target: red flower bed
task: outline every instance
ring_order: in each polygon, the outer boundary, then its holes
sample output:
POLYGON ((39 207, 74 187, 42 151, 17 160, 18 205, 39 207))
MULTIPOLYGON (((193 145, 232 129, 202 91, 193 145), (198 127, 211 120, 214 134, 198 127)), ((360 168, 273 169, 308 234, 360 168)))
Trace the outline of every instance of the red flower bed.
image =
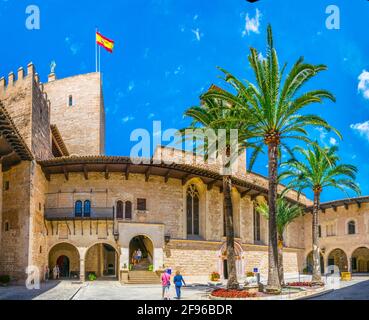
POLYGON ((290 282, 292 283, 287 283, 287 286, 298 287, 312 287, 317 286, 317 285, 311 282, 290 282))
POLYGON ((251 293, 247 291, 243 290, 227 289, 215 289, 211 294, 216 297, 231 298, 249 298, 256 297, 257 295, 257 293, 251 293))

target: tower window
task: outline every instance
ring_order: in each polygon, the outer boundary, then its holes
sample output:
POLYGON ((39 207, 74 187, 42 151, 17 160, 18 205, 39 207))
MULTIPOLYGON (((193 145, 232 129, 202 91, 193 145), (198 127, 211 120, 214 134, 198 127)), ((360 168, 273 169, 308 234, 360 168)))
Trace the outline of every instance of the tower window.
POLYGON ((5 222, 4 229, 6 232, 10 230, 9 222, 5 222))
POLYGON ((68 102, 69 107, 72 107, 73 105, 73 96, 71 95, 69 95, 68 102))

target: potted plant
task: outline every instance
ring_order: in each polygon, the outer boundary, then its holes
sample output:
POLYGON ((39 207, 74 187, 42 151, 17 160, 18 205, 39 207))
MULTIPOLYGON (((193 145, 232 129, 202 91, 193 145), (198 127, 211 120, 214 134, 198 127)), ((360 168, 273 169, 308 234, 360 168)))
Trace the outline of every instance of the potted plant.
POLYGON ((97 278, 95 274, 91 273, 88 275, 89 281, 95 281, 97 278))
POLYGON ((210 276, 210 280, 213 282, 216 282, 220 280, 220 274, 217 272, 212 272, 210 276))
POLYGON ((153 271, 154 266, 151 264, 150 266, 149 264, 148 271, 153 271))
POLYGON ((3 286, 7 286, 10 282, 10 276, 8 275, 0 275, 0 285, 3 286))

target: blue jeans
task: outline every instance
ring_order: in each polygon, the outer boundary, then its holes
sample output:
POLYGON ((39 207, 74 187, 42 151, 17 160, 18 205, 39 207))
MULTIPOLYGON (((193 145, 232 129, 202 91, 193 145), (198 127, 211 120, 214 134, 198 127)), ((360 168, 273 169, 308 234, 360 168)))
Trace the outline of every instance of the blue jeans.
POLYGON ((181 297, 181 286, 175 286, 177 298, 180 299, 181 297))

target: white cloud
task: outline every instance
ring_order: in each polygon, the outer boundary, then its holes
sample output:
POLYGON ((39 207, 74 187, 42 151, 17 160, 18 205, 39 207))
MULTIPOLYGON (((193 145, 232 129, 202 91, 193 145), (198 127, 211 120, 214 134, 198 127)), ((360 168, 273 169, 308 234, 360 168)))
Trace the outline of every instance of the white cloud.
POLYGON ((154 113, 150 113, 147 118, 147 119, 151 119, 156 115, 154 113))
POLYGON ((122 118, 122 123, 126 123, 135 119, 135 117, 131 116, 125 116, 127 117, 122 118))
POLYGON ((266 59, 261 52, 258 54, 258 59, 261 61, 267 60, 266 59))
POLYGON ((338 144, 336 139, 332 137, 331 137, 329 141, 329 143, 333 146, 337 145, 338 144))
POLYGON ((134 81, 130 81, 129 85, 128 86, 127 90, 130 92, 134 89, 135 85, 134 81))
POLYGON ((251 32, 258 33, 256 34, 260 33, 259 29, 260 25, 260 21, 262 16, 261 12, 257 9, 256 8, 256 13, 255 17, 251 18, 250 18, 248 13, 246 14, 245 21, 245 28, 242 33, 242 37, 243 37, 250 34, 251 32))
POLYGON ((199 17, 197 13, 193 18, 193 19, 195 22, 198 18, 199 17))
POLYGON ((195 35, 197 41, 200 41, 202 36, 203 36, 202 32, 201 34, 199 28, 195 29, 196 30, 192 29, 192 31, 195 35))
POLYGON ((369 141, 369 120, 367 121, 362 123, 352 124, 350 126, 351 129, 355 130, 358 134, 364 138, 369 141))
POLYGON ((66 38, 65 36, 65 42, 67 46, 73 55, 74 55, 78 54, 82 47, 82 44, 78 43, 73 41, 71 37, 67 36, 66 38))
POLYGON ((365 70, 363 70, 363 71, 359 76, 358 78, 359 82, 358 87, 358 91, 364 95, 362 96, 366 99, 369 99, 369 72, 365 70))

